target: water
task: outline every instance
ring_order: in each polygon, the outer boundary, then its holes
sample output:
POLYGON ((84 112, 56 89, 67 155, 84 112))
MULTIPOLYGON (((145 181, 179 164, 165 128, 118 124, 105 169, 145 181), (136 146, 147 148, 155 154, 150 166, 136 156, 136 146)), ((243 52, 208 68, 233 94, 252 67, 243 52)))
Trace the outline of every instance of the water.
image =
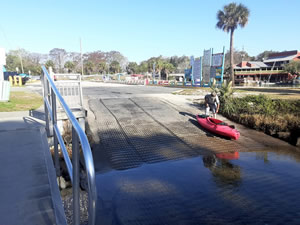
POLYGON ((255 224, 259 225, 274 224, 300 224, 300 155, 296 153, 264 152, 245 152, 220 155, 211 155, 165 162, 146 164, 139 167, 126 170, 115 170, 100 174, 96 177, 98 197, 97 221, 103 224, 235 224, 255 224))

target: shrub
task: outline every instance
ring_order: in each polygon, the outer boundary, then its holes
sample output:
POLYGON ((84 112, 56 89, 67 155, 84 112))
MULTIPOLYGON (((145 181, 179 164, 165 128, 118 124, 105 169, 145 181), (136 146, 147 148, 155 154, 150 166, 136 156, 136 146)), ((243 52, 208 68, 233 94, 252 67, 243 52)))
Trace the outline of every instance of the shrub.
POLYGON ((220 112, 225 116, 235 121, 254 129, 261 130, 268 134, 273 135, 277 137, 279 132, 290 132, 290 136, 295 136, 296 139, 299 135, 300 119, 300 100, 273 100, 269 98, 264 95, 259 95, 257 96, 248 96, 241 98, 235 98, 231 97, 223 98, 221 96, 221 101, 220 112))

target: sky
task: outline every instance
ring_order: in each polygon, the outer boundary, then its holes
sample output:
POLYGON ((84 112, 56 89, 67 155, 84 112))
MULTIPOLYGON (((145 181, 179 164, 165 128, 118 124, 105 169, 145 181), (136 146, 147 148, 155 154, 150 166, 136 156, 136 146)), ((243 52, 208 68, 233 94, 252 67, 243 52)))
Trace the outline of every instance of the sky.
MULTIPOLYGON (((224 45, 226 52, 229 48, 230 35, 216 28, 216 14, 223 6, 232 2, 225 0, 133 0, 51 0, 7 0, 0 2, 0 47, 4 47, 7 51, 22 48, 30 52, 47 53, 54 48, 62 48, 69 52, 80 52, 80 39, 82 40, 82 53, 97 51, 120 51, 129 61, 140 62, 161 55, 166 57, 187 55, 198 57, 202 55, 204 49, 213 48, 214 53, 221 52, 224 45)), ((234 47, 238 50, 245 50, 251 56, 255 56, 266 50, 280 51, 289 50, 300 50, 300 39, 299 18, 300 0, 242 0, 234 2, 244 4, 250 11, 249 21, 246 27, 236 29, 234 39, 234 47)))

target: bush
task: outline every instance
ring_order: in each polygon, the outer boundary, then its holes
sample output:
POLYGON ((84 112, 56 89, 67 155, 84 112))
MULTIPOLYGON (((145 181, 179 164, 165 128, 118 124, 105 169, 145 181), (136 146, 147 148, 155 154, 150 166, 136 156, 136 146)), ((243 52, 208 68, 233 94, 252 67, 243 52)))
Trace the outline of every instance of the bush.
MULTIPOLYGON (((300 100, 273 100, 264 95, 260 95, 256 96, 248 96, 241 98, 232 98, 234 97, 226 98, 220 98, 221 100, 220 113, 232 120, 247 126, 254 129, 261 130, 270 135, 277 136, 279 132, 290 132, 290 136, 295 138, 299 137, 300 117, 300 100)), ((292 142, 294 140, 288 140, 292 142)))

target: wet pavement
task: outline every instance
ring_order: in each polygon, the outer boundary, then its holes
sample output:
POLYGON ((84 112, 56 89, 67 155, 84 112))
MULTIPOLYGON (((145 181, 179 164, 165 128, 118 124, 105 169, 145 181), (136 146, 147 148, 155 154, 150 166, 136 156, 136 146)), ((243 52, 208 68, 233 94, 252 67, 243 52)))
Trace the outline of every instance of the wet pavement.
POLYGON ((286 143, 263 134, 237 125, 242 137, 237 141, 230 140, 209 133, 201 128, 196 121, 195 116, 199 109, 178 105, 166 99, 139 97, 130 98, 98 98, 90 99, 88 103, 94 118, 92 122, 96 129, 100 142, 92 145, 96 170, 96 178, 98 195, 97 218, 97 224, 276 224, 300 224, 300 153, 286 143))

